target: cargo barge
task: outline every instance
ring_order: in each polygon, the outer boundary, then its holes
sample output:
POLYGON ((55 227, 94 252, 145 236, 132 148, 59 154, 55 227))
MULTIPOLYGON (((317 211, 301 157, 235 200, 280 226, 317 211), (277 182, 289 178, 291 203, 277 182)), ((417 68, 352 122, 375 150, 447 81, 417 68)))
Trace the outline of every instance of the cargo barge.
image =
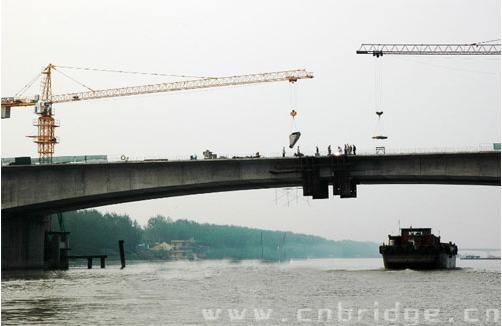
POLYGON ((401 228, 401 235, 394 236, 390 235, 388 237, 389 243, 378 248, 383 257, 385 269, 409 269, 420 270, 443 269, 451 269, 456 268, 456 257, 458 249, 454 243, 441 243, 440 237, 433 235, 430 228, 401 228))

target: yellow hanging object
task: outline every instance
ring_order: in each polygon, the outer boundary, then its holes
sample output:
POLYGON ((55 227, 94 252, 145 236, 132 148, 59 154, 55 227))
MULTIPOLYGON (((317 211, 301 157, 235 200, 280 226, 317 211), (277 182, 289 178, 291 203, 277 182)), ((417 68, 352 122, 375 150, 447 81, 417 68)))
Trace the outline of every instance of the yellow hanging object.
POLYGON ((290 115, 293 117, 291 118, 296 118, 294 117, 298 114, 297 113, 294 109, 290 112, 290 115))

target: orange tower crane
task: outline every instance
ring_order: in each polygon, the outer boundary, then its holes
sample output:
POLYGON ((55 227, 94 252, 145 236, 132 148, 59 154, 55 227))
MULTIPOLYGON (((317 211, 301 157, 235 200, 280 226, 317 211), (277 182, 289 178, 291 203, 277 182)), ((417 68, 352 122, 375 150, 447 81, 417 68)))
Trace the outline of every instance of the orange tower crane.
MULTIPOLYGON (((270 82, 285 81, 293 83, 300 79, 313 78, 313 74, 303 69, 233 76, 225 77, 205 77, 196 79, 154 84, 78 92, 56 95, 52 95, 52 84, 51 75, 53 71, 57 70, 58 66, 48 64, 41 73, 41 81, 40 94, 30 98, 24 97, 6 97, 1 99, 1 119, 10 118, 10 107, 17 107, 34 106, 38 119, 34 124, 38 129, 37 136, 31 136, 38 147, 40 162, 51 163, 54 152, 54 146, 58 141, 55 135, 55 128, 60 125, 54 118, 52 105, 58 103, 125 96, 195 89, 219 87, 270 82)), ((81 68, 87 70, 98 70, 100 69, 81 68)))

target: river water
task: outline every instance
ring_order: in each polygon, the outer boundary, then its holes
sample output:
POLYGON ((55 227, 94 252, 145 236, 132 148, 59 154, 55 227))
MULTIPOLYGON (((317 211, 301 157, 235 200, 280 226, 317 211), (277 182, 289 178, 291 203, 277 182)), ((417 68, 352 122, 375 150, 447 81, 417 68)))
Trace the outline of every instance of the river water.
POLYGON ((458 269, 447 271, 385 271, 381 259, 327 259, 294 261, 283 263, 266 263, 257 261, 131 262, 122 271, 119 265, 111 264, 105 269, 96 268, 89 270, 84 266, 74 267, 67 271, 2 274, 2 325, 9 325, 500 325, 500 261, 473 261, 457 260, 458 269))

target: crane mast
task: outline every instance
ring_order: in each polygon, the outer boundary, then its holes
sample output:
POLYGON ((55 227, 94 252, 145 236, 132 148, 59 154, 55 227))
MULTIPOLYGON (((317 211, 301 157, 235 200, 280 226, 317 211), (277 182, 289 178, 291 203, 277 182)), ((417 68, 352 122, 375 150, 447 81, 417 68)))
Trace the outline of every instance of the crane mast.
POLYGON ((38 132, 36 136, 27 136, 33 138, 35 143, 37 144, 40 162, 48 163, 52 161, 52 156, 54 152, 54 147, 58 140, 55 136, 55 128, 59 127, 59 123, 57 123, 53 116, 52 105, 52 83, 51 74, 54 67, 51 63, 41 72, 42 76, 40 92, 40 100, 35 105, 35 113, 38 114, 38 118, 34 124, 37 128, 38 132))
POLYGON ((52 94, 52 81, 51 77, 52 71, 58 68, 50 63, 41 73, 42 78, 40 88, 40 94, 33 97, 6 97, 1 99, 2 119, 10 117, 10 107, 17 107, 34 106, 38 119, 34 124, 38 130, 37 136, 27 136, 33 138, 38 147, 39 159, 41 163, 51 162, 54 151, 54 145, 59 141, 55 136, 55 128, 59 127, 59 123, 53 118, 52 104, 86 100, 166 92, 239 85, 281 81, 286 81, 293 83, 300 79, 313 78, 313 74, 303 69, 223 77, 212 77, 199 79, 144 85, 79 92, 55 95, 52 94))
POLYGON ((501 55, 501 44, 489 43, 454 44, 418 44, 408 43, 406 44, 361 44, 360 48, 355 52, 358 54, 370 54, 377 57, 385 55, 501 55))

